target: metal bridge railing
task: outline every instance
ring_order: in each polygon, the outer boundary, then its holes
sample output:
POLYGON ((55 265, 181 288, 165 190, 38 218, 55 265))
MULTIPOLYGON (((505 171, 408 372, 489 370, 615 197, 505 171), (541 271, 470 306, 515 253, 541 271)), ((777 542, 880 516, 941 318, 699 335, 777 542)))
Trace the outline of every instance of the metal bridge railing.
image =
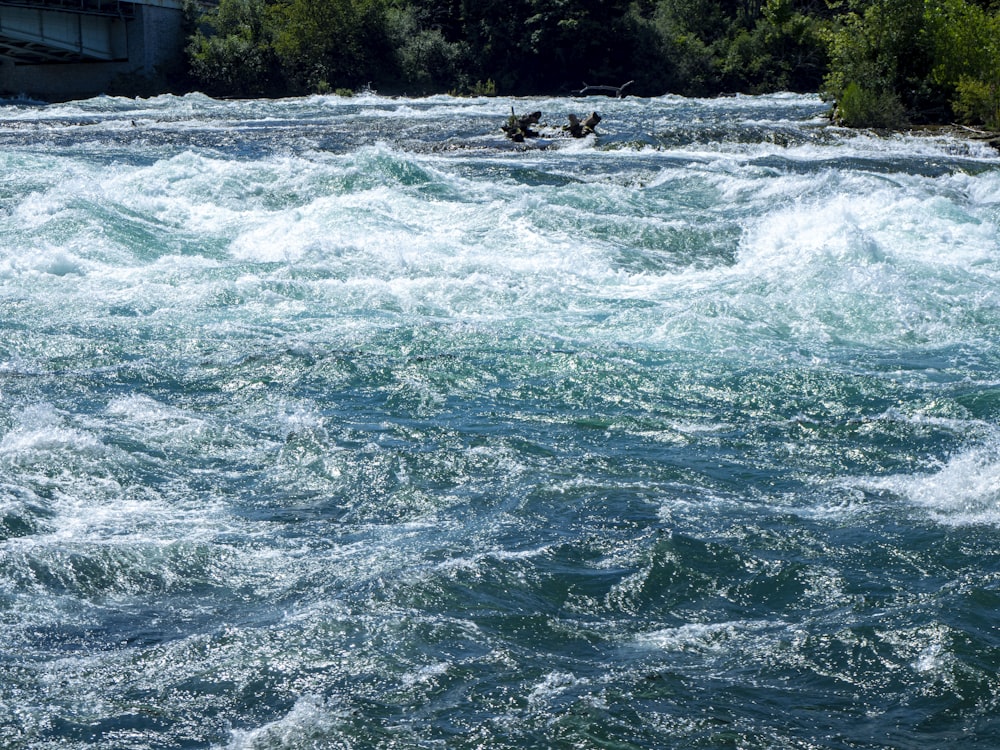
POLYGON ((53 10, 125 18, 132 18, 135 14, 134 3, 121 0, 0 0, 0 6, 14 6, 53 10))

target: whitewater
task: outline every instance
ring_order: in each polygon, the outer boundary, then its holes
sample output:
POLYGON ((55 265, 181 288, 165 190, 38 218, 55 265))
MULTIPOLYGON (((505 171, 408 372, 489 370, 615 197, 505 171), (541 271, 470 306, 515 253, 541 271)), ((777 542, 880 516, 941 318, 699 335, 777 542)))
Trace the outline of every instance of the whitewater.
POLYGON ((977 141, 935 132, 882 134, 833 128, 820 98, 792 94, 711 99, 393 98, 374 95, 220 102, 198 94, 140 99, 99 98, 63 104, 0 101, 0 746, 7 750, 406 748, 730 748, 766 750, 916 750, 1000 745, 1000 154, 977 141), (515 145, 499 130, 511 112, 542 111, 541 137, 515 145), (560 126, 597 109, 598 135, 572 140, 560 126))

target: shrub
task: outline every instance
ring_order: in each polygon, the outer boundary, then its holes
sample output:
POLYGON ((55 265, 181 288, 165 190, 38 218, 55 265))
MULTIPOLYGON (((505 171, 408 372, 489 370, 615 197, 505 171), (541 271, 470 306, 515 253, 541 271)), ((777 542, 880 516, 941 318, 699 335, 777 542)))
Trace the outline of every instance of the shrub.
POLYGON ((275 61, 266 27, 264 0, 222 0, 215 12, 203 15, 201 27, 195 31, 187 48, 192 77, 209 92, 243 96, 261 95, 272 87, 275 61))
POLYGON ((959 81, 956 88, 956 97, 953 103, 954 110, 965 122, 973 124, 981 124, 995 131, 1000 131, 1000 87, 995 83, 989 83, 964 76, 959 81))
POLYGON ((835 117, 838 122, 849 127, 868 128, 894 128, 904 126, 907 121, 905 110, 895 93, 889 91, 879 92, 864 88, 851 81, 844 90, 836 106, 835 117))
POLYGON ((933 63, 926 38, 923 0, 874 0, 865 7, 857 0, 856 10, 847 13, 829 33, 830 67, 824 79, 824 94, 837 102, 837 117, 845 124, 867 127, 897 127, 905 124, 911 113, 917 116, 941 106, 945 101, 943 95, 928 84, 933 63))
POLYGON ((951 92, 951 102, 954 112, 966 122, 1000 129, 1000 92, 1000 13, 991 13, 982 7, 963 0, 933 0, 927 4, 927 27, 935 58, 933 77, 938 84, 951 92))

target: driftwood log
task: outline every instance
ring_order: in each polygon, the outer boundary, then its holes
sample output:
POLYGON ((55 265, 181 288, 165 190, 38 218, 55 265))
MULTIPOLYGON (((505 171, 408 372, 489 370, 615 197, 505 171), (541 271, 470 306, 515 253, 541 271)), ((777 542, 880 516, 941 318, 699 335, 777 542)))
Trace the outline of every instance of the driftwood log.
POLYGON ((569 125, 563 127, 564 130, 569 132, 572 137, 581 138, 595 132, 597 124, 601 121, 601 117, 595 112, 591 112, 582 122, 575 114, 568 115, 569 125))
MULTIPOLYGON (((528 138, 535 138, 541 134, 531 127, 539 124, 542 112, 538 111, 518 117, 512 108, 506 124, 501 126, 501 130, 512 140, 519 143, 528 138)), ((601 120, 600 115, 592 111, 582 122, 575 114, 568 114, 569 124, 562 128, 563 132, 568 132, 572 137, 579 138, 595 133, 596 127, 601 120)))
POLYGON ((625 98, 625 89, 629 86, 634 83, 634 79, 625 83, 620 86, 600 85, 589 85, 584 82, 584 88, 576 92, 578 95, 587 95, 591 93, 598 93, 619 98, 625 98))
POLYGON ((966 126, 959 126, 962 132, 972 139, 985 143, 995 149, 1000 150, 1000 132, 986 131, 966 126))
POLYGON ((507 137, 516 142, 523 142, 526 137, 538 137, 539 133, 531 129, 531 125, 537 125, 541 118, 541 112, 537 111, 517 118, 512 107, 511 114, 506 124, 500 128, 507 134, 507 137))

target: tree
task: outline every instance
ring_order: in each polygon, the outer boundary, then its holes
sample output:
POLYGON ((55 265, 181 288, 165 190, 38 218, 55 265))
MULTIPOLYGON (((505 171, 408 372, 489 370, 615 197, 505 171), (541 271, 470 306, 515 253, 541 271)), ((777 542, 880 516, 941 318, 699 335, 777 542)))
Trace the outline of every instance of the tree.
POLYGON ((935 82, 950 92, 952 106, 956 114, 966 122, 985 125, 1000 131, 1000 12, 990 12, 983 7, 960 0, 928 0, 926 7, 927 27, 933 50, 935 63, 932 73, 935 82))
POLYGON ((192 76, 210 93, 241 96, 256 96, 269 93, 275 87, 277 75, 277 63, 272 47, 266 19, 267 9, 264 0, 221 0, 217 10, 203 16, 187 48, 192 76))
POLYGON ((275 29, 274 48, 288 82, 293 89, 301 92, 328 89, 332 87, 353 87, 363 85, 373 78, 387 57, 388 43, 385 33, 384 7, 380 0, 288 0, 272 5, 272 23, 275 29))
POLYGON ((623 81, 630 77, 627 62, 631 57, 631 40, 623 33, 626 27, 623 21, 629 5, 621 0, 529 0, 531 14, 526 21, 529 49, 534 59, 536 82, 542 89, 559 90, 578 85, 578 81, 623 81))
POLYGON ((436 15, 409 5, 389 9, 387 16, 388 36, 394 50, 400 83, 411 93, 426 93, 450 90, 463 90, 469 87, 468 71, 469 65, 468 45, 460 41, 448 41, 443 29, 432 22, 436 15))
POLYGON ((827 54, 820 20, 795 10, 791 0, 768 0, 752 30, 741 29, 729 44, 723 66, 723 72, 731 86, 743 91, 758 92, 785 90, 804 92, 818 90, 827 64, 827 54))
POLYGON ((829 35, 830 67, 824 81, 824 92, 836 101, 836 116, 846 125, 861 127, 898 127, 913 119, 926 119, 927 113, 941 108, 942 98, 931 82, 932 61, 924 31, 923 0, 873 0, 866 5, 857 1, 829 35))
POLYGON ((533 79, 534 72, 529 53, 529 35, 525 23, 530 14, 528 0, 461 0, 461 15, 464 26, 464 39, 468 46, 470 78, 478 80, 490 78, 496 81, 498 89, 509 92, 522 93, 535 87, 533 79))

